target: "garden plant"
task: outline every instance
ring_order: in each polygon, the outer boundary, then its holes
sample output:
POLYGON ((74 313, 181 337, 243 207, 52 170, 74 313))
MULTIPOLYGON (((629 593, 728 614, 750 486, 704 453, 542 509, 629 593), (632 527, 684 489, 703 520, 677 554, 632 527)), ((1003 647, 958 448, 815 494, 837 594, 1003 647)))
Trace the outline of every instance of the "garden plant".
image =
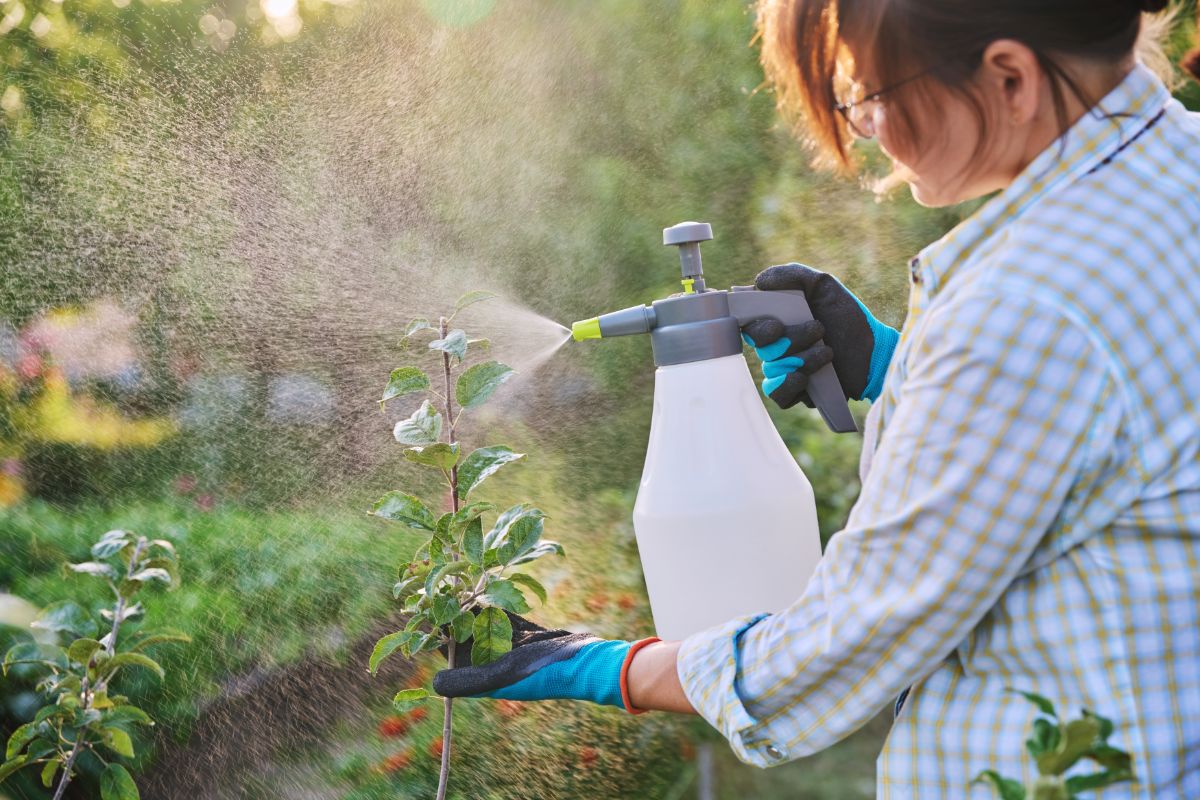
POLYGON ((152 582, 175 588, 178 584, 178 564, 174 546, 165 539, 150 540, 125 530, 111 530, 91 547, 92 561, 64 565, 64 571, 93 576, 106 581, 114 596, 112 607, 100 609, 101 624, 82 606, 68 600, 48 607, 32 625, 55 638, 66 635, 71 641, 65 648, 30 635, 7 651, 2 663, 4 674, 14 669, 36 669, 45 673, 37 688, 49 700, 29 722, 16 729, 9 738, 0 772, 0 781, 26 766, 41 766, 41 782, 48 789, 58 777, 53 800, 61 798, 73 778, 78 759, 88 752, 104 766, 99 780, 102 800, 130 800, 140 796, 131 775, 111 754, 129 759, 135 755, 132 734, 137 727, 154 725, 152 719, 125 696, 110 692, 111 683, 124 667, 148 669, 162 679, 165 670, 144 651, 163 642, 188 642, 190 637, 176 632, 139 629, 126 636, 126 628, 145 613, 138 595, 152 582))
MULTIPOLYGON (((486 340, 472 339, 461 329, 452 327, 455 318, 465 307, 493 296, 485 292, 471 292, 458 299, 452 313, 433 324, 423 318, 410 322, 403 341, 407 348, 417 336, 435 335, 426 348, 435 355, 440 392, 428 373, 418 366, 403 366, 393 371, 379 404, 416 392, 427 395, 418 409, 394 428, 395 439, 405 447, 405 459, 438 472, 448 491, 448 507, 439 515, 413 494, 391 490, 374 504, 371 514, 429 534, 429 538, 400 570, 392 593, 409 616, 404 629, 380 638, 370 656, 369 669, 374 674, 381 661, 397 651, 410 658, 427 651, 442 650, 450 667, 467 658, 474 666, 488 664, 511 650, 513 629, 507 612, 518 614, 529 611, 525 590, 546 602, 546 590, 534 577, 516 569, 548 554, 564 555, 559 543, 543 539, 544 513, 534 506, 521 502, 498 513, 487 531, 482 520, 499 509, 490 502, 468 502, 471 493, 502 467, 525 457, 504 445, 482 446, 465 455, 456 433, 461 414, 482 405, 515 372, 507 366, 492 359, 465 366, 469 348, 486 349, 486 340)), ((453 699, 444 697, 444 717, 437 800, 446 796, 451 754, 453 699)), ((398 691, 392 703, 402 712, 424 702, 429 695, 423 687, 398 691)))
POLYGON ((975 781, 991 785, 1002 800, 1075 800, 1083 793, 1134 779, 1130 754, 1108 744, 1107 740, 1115 728, 1112 721, 1084 709, 1081 718, 1068 721, 1060 720, 1052 703, 1044 697, 1030 692, 1020 691, 1021 695, 1037 706, 1040 714, 1034 721, 1033 735, 1026 741, 1026 748, 1035 761, 1038 773, 1036 780, 1028 787, 1013 779, 1002 777, 994 770, 985 770, 975 781), (1098 772, 1067 777, 1064 773, 1085 757, 1104 768, 1098 772))

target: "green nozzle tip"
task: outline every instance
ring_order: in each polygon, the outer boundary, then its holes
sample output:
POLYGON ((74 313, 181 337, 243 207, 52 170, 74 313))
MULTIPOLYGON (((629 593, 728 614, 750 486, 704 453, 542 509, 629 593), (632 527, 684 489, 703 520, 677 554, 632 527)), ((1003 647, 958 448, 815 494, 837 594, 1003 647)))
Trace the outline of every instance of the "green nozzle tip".
POLYGON ((588 339, 594 339, 602 337, 599 321, 599 317, 574 322, 571 329, 572 336, 575 341, 582 341, 588 339))

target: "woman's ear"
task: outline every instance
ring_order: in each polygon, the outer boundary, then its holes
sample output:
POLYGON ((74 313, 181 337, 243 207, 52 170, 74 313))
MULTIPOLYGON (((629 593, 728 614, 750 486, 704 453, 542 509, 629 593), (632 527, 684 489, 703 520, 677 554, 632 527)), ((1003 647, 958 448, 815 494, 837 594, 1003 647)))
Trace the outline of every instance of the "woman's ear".
POLYGON ((1041 79, 1042 71, 1036 54, 1027 46, 1015 40, 1003 39, 990 43, 985 50, 978 73, 979 86, 1001 107, 1003 115, 1002 120, 1018 125, 1028 123, 1037 116, 1042 95, 1041 79))

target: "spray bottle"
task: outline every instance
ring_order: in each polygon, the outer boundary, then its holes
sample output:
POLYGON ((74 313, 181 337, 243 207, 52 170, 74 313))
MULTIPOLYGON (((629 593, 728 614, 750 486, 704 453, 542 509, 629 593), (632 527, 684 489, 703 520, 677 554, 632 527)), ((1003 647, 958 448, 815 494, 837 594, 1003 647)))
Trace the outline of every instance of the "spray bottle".
MULTIPOLYGON (((657 369, 648 450, 632 518, 657 633, 662 639, 678 639, 741 615, 782 610, 799 598, 821 555, 813 489, 770 420, 742 352, 741 326, 758 317, 773 316, 790 326, 813 318, 802 291, 763 292, 747 286, 715 291, 705 287, 699 243, 714 238, 707 223, 684 222, 664 230, 663 242, 679 248, 683 293, 575 323, 571 330, 575 341, 649 333, 657 369)), ((828 426, 837 433, 857 430, 832 364, 810 375, 809 393, 828 426)))

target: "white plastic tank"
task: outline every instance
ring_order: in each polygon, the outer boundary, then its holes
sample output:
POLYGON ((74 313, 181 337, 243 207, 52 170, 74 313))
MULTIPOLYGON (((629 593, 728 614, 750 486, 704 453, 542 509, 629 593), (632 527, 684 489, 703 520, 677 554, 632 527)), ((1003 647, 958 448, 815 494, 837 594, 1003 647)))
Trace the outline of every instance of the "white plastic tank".
POLYGON ((634 526, 658 637, 674 641, 741 615, 783 610, 801 595, 822 554, 812 486, 781 439, 769 417, 742 355, 733 355, 657 368, 653 412, 647 455, 633 514, 634 526))

